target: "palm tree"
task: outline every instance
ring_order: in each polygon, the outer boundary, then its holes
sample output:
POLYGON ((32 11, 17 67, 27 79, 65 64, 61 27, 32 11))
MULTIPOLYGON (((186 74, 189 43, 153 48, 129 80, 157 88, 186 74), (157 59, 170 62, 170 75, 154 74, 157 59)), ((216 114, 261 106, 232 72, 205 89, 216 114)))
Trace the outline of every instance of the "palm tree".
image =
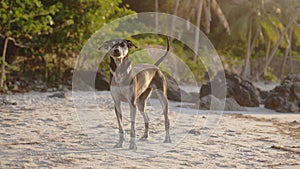
POLYGON ((194 52, 195 50, 194 60, 195 62, 198 52, 199 40, 200 36, 199 38, 200 34, 200 29, 199 31, 200 27, 201 20, 202 10, 203 4, 203 0, 199 0, 198 4, 197 15, 196 21, 196 25, 199 29, 197 29, 196 30, 195 38, 194 43, 194 52))
POLYGON ((284 57, 281 67, 280 74, 280 78, 282 78, 284 73, 286 62, 289 55, 291 55, 292 45, 292 38, 293 28, 290 28, 289 33, 287 38, 288 44, 286 48, 284 57))
POLYGON ((3 90, 4 92, 6 85, 4 84, 5 78, 5 70, 6 72, 5 67, 5 62, 6 64, 5 59, 5 58, 7 50, 8 40, 9 40, 6 36, 4 43, 3 51, 2 56, 1 67, 1 71, 0 86, 0 91, 3 90))
MULTIPOLYGON (((175 17, 172 17, 171 25, 170 29, 170 33, 172 37, 175 25, 175 20, 176 22, 175 17)), ((180 0, 176 0, 173 11, 173 15, 175 15, 176 17, 177 13, 177 12, 180 0)))
POLYGON ((226 30, 226 31, 230 36, 231 32, 230 27, 226 17, 221 7, 217 1, 215 0, 205 0, 203 4, 203 8, 205 16, 205 21, 204 28, 205 26, 205 31, 207 34, 210 33, 210 29, 211 29, 210 23, 212 20, 212 11, 214 12, 216 16, 219 20, 222 25, 223 25, 226 30))
MULTIPOLYGON (((211 12, 212 14, 212 10, 218 18, 221 23, 225 28, 228 34, 230 34, 231 33, 229 25, 225 15, 224 14, 219 4, 216 0, 184 0, 186 1, 181 1, 178 10, 178 16, 185 18, 189 21, 196 24, 197 27, 200 28, 200 23, 204 23, 205 31, 207 33, 209 33, 211 28, 210 25, 211 20, 212 22, 211 12), (202 17, 202 14, 204 14, 204 20, 203 22, 201 21, 202 17)), ((200 32, 196 30, 196 33, 194 41, 194 50, 196 53, 195 57, 194 55, 194 61, 196 58, 199 44, 199 38, 200 32)))
POLYGON ((287 42, 286 49, 283 61, 280 72, 280 77, 284 76, 283 75, 285 66, 287 59, 291 52, 292 42, 293 36, 297 36, 297 34, 299 38, 300 33, 300 29, 298 28, 297 24, 294 24, 300 14, 300 5, 298 1, 296 0, 288 0, 284 1, 278 0, 273 0, 275 1, 276 9, 277 16, 284 25, 286 25, 284 29, 281 33, 279 38, 278 38, 274 48, 273 49, 270 55, 271 56, 266 59, 266 62, 263 68, 259 73, 259 76, 261 76, 265 73, 267 69, 274 57, 275 53, 278 49, 285 37, 287 42))
POLYGON ((265 64, 264 68, 263 69, 260 73, 259 75, 263 75, 266 70, 270 64, 272 60, 275 55, 276 51, 278 50, 279 46, 283 40, 284 36, 287 34, 288 30, 294 23, 298 17, 300 13, 300 9, 299 7, 296 11, 296 13, 294 15, 289 21, 285 28, 282 32, 279 39, 277 41, 274 48, 273 49, 268 59, 265 64))
POLYGON ((158 0, 155 0, 155 32, 158 33, 158 0))
POLYGON ((230 22, 232 32, 234 32, 234 39, 237 38, 243 41, 247 41, 247 46, 246 55, 243 67, 241 73, 242 77, 246 78, 247 72, 250 68, 250 62, 251 54, 254 48, 256 43, 260 40, 264 43, 265 39, 267 38, 271 41, 276 41, 277 37, 279 37, 280 33, 280 28, 282 28, 282 25, 277 18, 272 15, 266 6, 271 5, 272 1, 267 1, 267 3, 263 0, 233 0, 229 2, 231 3, 224 4, 223 8, 227 17, 230 22))

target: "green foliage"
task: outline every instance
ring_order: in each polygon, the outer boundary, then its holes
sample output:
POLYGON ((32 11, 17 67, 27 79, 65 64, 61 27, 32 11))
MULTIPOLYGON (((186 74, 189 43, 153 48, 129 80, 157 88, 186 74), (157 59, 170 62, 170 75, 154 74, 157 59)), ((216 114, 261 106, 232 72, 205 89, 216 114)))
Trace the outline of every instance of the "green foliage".
POLYGON ((268 67, 266 72, 263 78, 265 80, 275 82, 279 82, 280 81, 272 72, 272 68, 268 67))
POLYGON ((25 38, 30 39, 34 36, 51 30, 51 27, 54 23, 52 17, 59 9, 61 5, 60 3, 56 3, 45 7, 40 0, 17 0, 13 1, 9 0, 1 0, 0 16, 0 20, 1 24, 0 29, 2 33, 6 36, 16 38, 25 38))
POLYGON ((206 62, 201 56, 197 57, 195 61, 192 59, 194 55, 194 53, 192 49, 188 48, 183 44, 177 41, 174 41, 173 48, 174 46, 174 54, 184 63, 188 66, 191 72, 187 75, 185 71, 180 71, 179 73, 181 81, 185 82, 189 82, 191 79, 195 79, 197 82, 201 82, 203 79, 204 75, 207 70, 207 69, 205 66, 205 62, 206 62), (194 77, 189 77, 192 76, 194 77))
MULTIPOLYGON (((70 63, 66 63, 71 59, 75 60, 81 49, 87 41, 96 31, 107 23, 126 15, 136 13, 128 7, 138 12, 154 11, 154 0, 148 0, 143 1, 137 0, 50 0, 1 0, 0 5, 0 41, 3 41, 5 37, 10 37, 7 56, 5 66, 10 71, 19 71, 26 72, 20 65, 20 61, 15 64, 13 55, 21 55, 31 60, 31 67, 34 71, 43 69, 48 75, 47 79, 51 81, 56 81, 61 79, 61 75, 70 63), (33 67, 38 67, 41 69, 33 69, 33 67), (48 60, 48 56, 54 56, 48 60), (125 4, 130 2, 130 6, 125 4)), ((254 37, 257 31, 257 41, 255 42, 251 58, 264 58, 266 54, 267 45, 270 38, 272 44, 271 49, 280 36, 282 31, 295 11, 300 5, 299 0, 274 0, 270 1, 256 0, 228 0, 224 1, 220 0, 215 1, 220 7, 229 23, 231 31, 231 35, 227 34, 222 20, 212 8, 211 18, 211 22, 208 17, 209 7, 208 3, 214 1, 206 0, 201 21, 203 27, 209 21, 212 29, 209 38, 213 43, 220 55, 224 56, 227 64, 232 65, 238 63, 244 59, 247 47, 247 37, 250 26, 252 29, 252 36, 254 37)), ((131 50, 133 63, 138 63, 143 62, 154 63, 142 49, 149 46, 154 45, 166 46, 166 41, 164 37, 160 36, 147 34, 132 37, 128 37, 140 48, 131 50)), ((188 65, 198 81, 202 80, 206 69, 204 65, 207 61, 199 59, 195 61, 192 60, 194 53, 183 44, 175 40, 171 43, 173 51, 182 61, 188 65)), ((181 0, 178 8, 177 15, 195 23, 198 0, 185 1, 181 0)), ((129 35, 128 32, 122 32, 123 28, 127 29, 139 34, 138 30, 147 28, 148 25, 122 24, 115 22, 111 30, 103 32, 107 37, 114 36, 129 35)), ((298 18, 297 23, 292 26, 292 55, 296 59, 300 60, 300 33, 299 24, 300 18, 298 18)), ((159 0, 159 12, 173 13, 175 0, 159 0)), ((285 36, 285 40, 281 43, 280 48, 275 55, 277 57, 282 57, 287 46, 287 36, 285 36)), ((94 49, 98 42, 96 38, 96 41, 89 44, 90 51, 89 55, 97 57, 98 53, 94 49)), ((101 69, 109 72, 108 63, 110 58, 106 56, 100 66, 101 69)), ((272 69, 268 68, 265 79, 270 80, 276 79, 272 73, 272 69)), ((178 76, 187 81, 192 78, 183 73, 178 76)), ((182 33, 181 30, 174 30, 174 33, 182 33)), ((92 58, 89 62, 95 61, 92 58)))
POLYGON ((151 63, 153 64, 154 62, 149 56, 146 51, 142 50, 134 52, 132 55, 130 55, 133 66, 134 65, 138 63, 151 63))
MULTIPOLYGON (((40 58, 49 55, 55 56, 50 62, 49 64, 47 59, 41 59, 46 63, 41 63, 45 72, 49 72, 49 78, 51 81, 59 80, 66 64, 63 62, 69 58, 75 58, 86 41, 93 34, 106 23, 125 15, 135 13, 127 8, 118 7, 123 0, 112 0, 108 1, 98 0, 55 0, 51 1, 45 0, 17 0, 13 1, 9 0, 2 0, 0 4, 0 29, 1 37, 10 37, 10 40, 14 40, 14 44, 20 47, 26 47, 27 49, 23 50, 23 54, 40 58), (53 79, 52 75, 58 76, 53 79)), ((9 43, 8 49, 12 48, 11 43, 9 43)), ((36 59, 33 58, 32 64, 34 64, 36 59)))
POLYGON ((55 82, 57 79, 58 78, 54 75, 51 75, 49 81, 51 82, 55 82))
POLYGON ((272 8, 267 8, 265 7, 273 3, 271 1, 265 2, 262 0, 250 0, 252 1, 244 0, 231 0, 231 3, 223 3, 222 6, 229 21, 231 26, 232 32, 232 36, 237 40, 241 39, 243 41, 247 42, 247 39, 250 28, 251 28, 253 37, 258 31, 259 38, 263 41, 266 39, 271 39, 274 43, 278 39, 280 34, 280 30, 283 30, 283 26, 281 22, 273 15, 277 12, 272 8))
MULTIPOLYGON (((57 0, 51 3, 61 3, 62 8, 58 12, 57 14, 53 16, 53 20, 56 24, 53 25, 53 32, 47 36, 41 37, 36 40, 38 41, 42 41, 45 46, 56 44, 56 46, 53 46, 56 51, 59 48, 64 48, 72 53, 72 51, 78 53, 78 52, 84 44, 86 40, 106 23, 125 15, 133 13, 134 12, 125 8, 120 8, 119 5, 121 2, 121 0, 112 0, 108 1, 98 0, 57 0)), ((44 0, 46 4, 50 2, 44 0)), ((50 4, 47 5, 51 6, 50 4)))

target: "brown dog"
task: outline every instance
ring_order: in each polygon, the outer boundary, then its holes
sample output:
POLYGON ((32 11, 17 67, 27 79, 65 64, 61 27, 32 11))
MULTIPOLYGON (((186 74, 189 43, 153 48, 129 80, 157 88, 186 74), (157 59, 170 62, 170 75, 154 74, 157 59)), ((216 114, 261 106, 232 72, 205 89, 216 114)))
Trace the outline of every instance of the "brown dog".
POLYGON ((135 128, 136 110, 138 109, 141 113, 144 119, 145 125, 145 129, 144 134, 141 138, 141 140, 146 140, 149 135, 149 121, 147 113, 145 111, 146 106, 146 102, 149 96, 153 89, 157 92, 158 98, 162 106, 165 120, 165 128, 166 134, 164 142, 169 144, 171 141, 169 132, 168 103, 166 92, 167 92, 166 80, 163 74, 159 69, 158 65, 164 60, 168 53, 169 49, 169 39, 167 39, 167 51, 154 65, 150 64, 137 64, 134 66, 132 66, 128 54, 129 48, 136 47, 130 40, 120 39, 114 39, 103 43, 105 44, 99 48, 103 48, 107 49, 111 59, 110 68, 110 88, 111 92, 115 105, 115 111, 117 118, 119 130, 119 140, 115 146, 116 147, 122 147, 124 139, 124 133, 122 121, 121 102, 125 102, 129 103, 130 107, 130 113, 131 125, 130 136, 131 136, 129 149, 137 149, 135 139, 136 137, 135 128))

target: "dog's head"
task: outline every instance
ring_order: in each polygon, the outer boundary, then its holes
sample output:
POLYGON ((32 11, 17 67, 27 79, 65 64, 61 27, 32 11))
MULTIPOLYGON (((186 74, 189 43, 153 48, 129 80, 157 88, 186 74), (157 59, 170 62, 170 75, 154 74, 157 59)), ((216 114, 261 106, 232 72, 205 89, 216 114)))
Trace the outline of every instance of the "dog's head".
POLYGON ((115 61, 120 62, 122 61, 124 57, 128 55, 129 49, 134 47, 137 48, 137 46, 133 44, 130 40, 122 39, 114 39, 107 41, 99 48, 100 50, 104 48, 104 49, 108 50, 108 53, 115 61))

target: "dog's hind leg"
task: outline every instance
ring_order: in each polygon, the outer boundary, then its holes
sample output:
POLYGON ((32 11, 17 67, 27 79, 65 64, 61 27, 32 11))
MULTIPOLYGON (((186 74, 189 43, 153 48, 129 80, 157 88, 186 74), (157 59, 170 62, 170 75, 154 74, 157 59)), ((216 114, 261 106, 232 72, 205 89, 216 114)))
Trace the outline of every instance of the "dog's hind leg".
POLYGON ((164 116, 165 120, 165 129, 166 133, 164 143, 170 143, 171 141, 170 135, 169 132, 170 128, 170 124, 168 116, 168 107, 167 90, 167 85, 164 77, 162 73, 163 72, 157 72, 156 76, 153 79, 153 84, 156 86, 154 87, 158 90, 155 90, 159 100, 162 106, 164 116))
POLYGON ((143 141, 147 140, 147 139, 149 135, 149 119, 148 115, 146 111, 146 103, 150 94, 152 90, 151 88, 147 88, 145 92, 141 94, 137 101, 137 106, 139 110, 143 117, 145 125, 145 128, 143 136, 139 139, 143 141))
POLYGON ((168 116, 168 100, 166 94, 160 90, 156 90, 156 93, 161 104, 163 111, 165 122, 165 131, 166 133, 164 143, 171 143, 171 140, 169 132, 170 126, 170 124, 168 116))
POLYGON ((113 147, 118 148, 122 147, 123 143, 125 139, 124 138, 124 133, 122 119, 121 105, 120 101, 116 101, 118 102, 115 102, 115 113, 117 118, 119 130, 119 139, 115 146, 113 147))

